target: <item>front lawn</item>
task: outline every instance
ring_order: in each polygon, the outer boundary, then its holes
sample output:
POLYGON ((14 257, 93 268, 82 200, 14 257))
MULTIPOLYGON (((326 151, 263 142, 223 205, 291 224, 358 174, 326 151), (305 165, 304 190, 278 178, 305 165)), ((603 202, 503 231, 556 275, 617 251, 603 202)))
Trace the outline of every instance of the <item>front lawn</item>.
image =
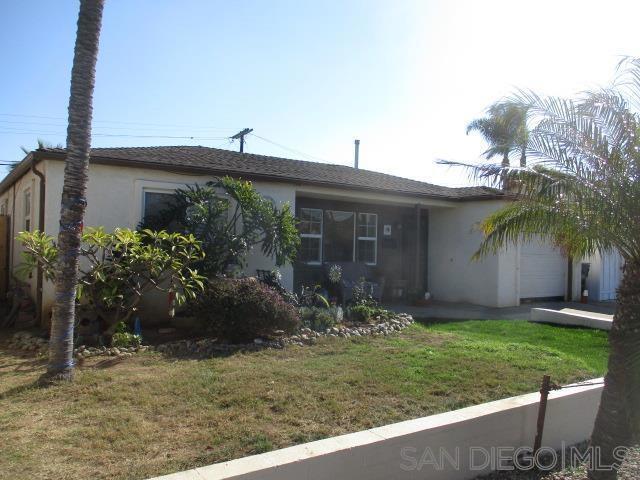
POLYGON ((119 361, 93 357, 77 372, 76 383, 38 390, 31 385, 44 369, 42 361, 7 352, 0 340, 0 478, 24 479, 45 478, 68 479, 86 478, 139 479, 249 455, 304 442, 440 412, 537 390, 541 376, 548 372, 558 384, 603 375, 606 363, 607 348, 605 332, 508 321, 468 321, 429 325, 415 324, 396 336, 352 339, 326 338, 313 347, 291 347, 203 360, 178 360, 149 352, 119 361))

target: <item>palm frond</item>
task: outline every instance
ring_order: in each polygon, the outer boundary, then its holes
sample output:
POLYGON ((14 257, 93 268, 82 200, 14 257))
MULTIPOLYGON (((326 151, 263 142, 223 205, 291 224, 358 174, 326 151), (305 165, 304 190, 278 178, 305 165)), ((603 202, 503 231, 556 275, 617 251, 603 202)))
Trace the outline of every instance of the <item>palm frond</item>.
POLYGON ((579 213, 572 208, 570 204, 562 204, 550 205, 520 201, 512 203, 489 216, 479 226, 484 235, 484 239, 474 255, 474 259, 479 259, 486 255, 495 253, 506 246, 539 239, 550 241, 558 246, 568 255, 579 257, 586 256, 598 251, 610 250, 614 246, 609 238, 600 235, 586 223, 581 221, 579 213))

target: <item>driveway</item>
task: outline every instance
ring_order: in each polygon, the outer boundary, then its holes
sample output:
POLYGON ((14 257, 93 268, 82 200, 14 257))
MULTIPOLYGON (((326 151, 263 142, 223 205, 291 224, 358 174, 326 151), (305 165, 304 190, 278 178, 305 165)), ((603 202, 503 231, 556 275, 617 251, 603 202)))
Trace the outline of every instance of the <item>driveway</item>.
POLYGON ((397 312, 404 312, 410 314, 415 318, 430 319, 500 319, 529 320, 531 308, 537 308, 558 309, 569 308, 599 313, 614 314, 615 302, 601 302, 586 304, 574 302, 558 302, 537 302, 525 303, 516 307, 507 307, 501 308, 480 306, 471 304, 460 303, 434 302, 428 306, 388 305, 384 307, 397 312))

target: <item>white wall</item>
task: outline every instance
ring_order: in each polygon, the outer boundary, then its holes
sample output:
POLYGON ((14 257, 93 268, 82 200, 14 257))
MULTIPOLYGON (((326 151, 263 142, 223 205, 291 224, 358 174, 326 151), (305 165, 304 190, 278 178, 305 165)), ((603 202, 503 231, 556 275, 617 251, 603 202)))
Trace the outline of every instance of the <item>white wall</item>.
MULTIPOLYGON (((85 226, 104 226, 108 232, 118 227, 136 228, 143 215, 143 190, 147 189, 172 191, 188 184, 203 183, 214 178, 210 176, 187 175, 157 170, 130 168, 94 164, 90 165, 85 226)), ((45 231, 52 236, 57 235, 58 229, 60 201, 62 190, 64 167, 64 162, 49 160, 45 161, 47 172, 46 225, 45 231)), ((290 202, 292 211, 295 211, 295 187, 283 183, 253 182, 257 191, 271 198, 280 206, 290 202)), ((152 315, 156 318, 166 319, 168 308, 166 295, 154 294, 148 296, 153 300, 145 302, 143 306, 146 316, 152 315)), ((275 268, 274 260, 265 257, 258 249, 250 253, 245 271, 250 275, 255 273, 255 269, 270 269, 275 268)), ((293 269, 290 264, 281 268, 284 286, 293 288, 293 269)), ((47 283, 44 289, 44 310, 48 312, 53 302, 53 284, 47 283)))
MULTIPOLYGON (((533 393, 458 410, 322 440, 156 478, 155 480, 343 480, 391 480, 468 480, 496 469, 499 455, 513 456, 515 450, 521 447, 533 447, 540 393, 533 393), (494 462, 482 469, 485 458, 477 449, 483 449, 494 462), (448 461, 442 452, 446 452, 453 461, 448 461)), ((550 393, 542 445, 546 448, 556 450, 588 439, 593 426, 602 390, 602 385, 577 387, 550 393)))
POLYGON ((505 201, 478 201, 459 203, 453 208, 440 209, 434 208, 430 209, 429 226, 428 262, 429 270, 429 289, 435 300, 454 302, 466 302, 481 305, 496 307, 518 305, 518 275, 517 271, 518 261, 517 247, 512 246, 496 255, 490 255, 479 261, 470 260, 482 241, 482 234, 474 227, 488 215, 504 205, 505 201))
MULTIPOLYGON (((15 184, 0 196, 0 209, 4 206, 5 214, 10 216, 11 220, 9 226, 11 235, 13 239, 10 243, 10 274, 16 276, 21 281, 30 285, 30 291, 32 299, 36 299, 36 273, 35 269, 28 277, 17 276, 15 269, 22 262, 21 254, 23 250, 20 244, 15 240, 15 236, 26 228, 25 201, 25 193, 30 191, 31 205, 31 211, 28 217, 30 221, 31 231, 39 229, 38 223, 39 219, 38 213, 40 209, 40 179, 30 171, 15 182, 15 184)), ((37 169, 43 173, 45 170, 44 166, 40 164, 37 169)))
POLYGON ((616 296, 616 291, 622 278, 622 269, 624 261, 621 255, 616 251, 610 251, 596 254, 583 261, 590 263, 590 270, 587 279, 587 287, 589 294, 589 300, 596 301, 613 300, 616 296))

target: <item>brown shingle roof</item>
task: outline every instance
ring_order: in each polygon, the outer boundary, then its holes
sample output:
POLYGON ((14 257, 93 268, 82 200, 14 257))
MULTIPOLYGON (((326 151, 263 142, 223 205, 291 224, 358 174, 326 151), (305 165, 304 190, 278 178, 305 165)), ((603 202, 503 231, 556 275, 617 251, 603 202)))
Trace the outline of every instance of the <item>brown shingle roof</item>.
MULTIPOLYGON (((502 197, 503 193, 498 190, 485 187, 450 188, 372 171, 345 166, 297 160, 198 146, 160 146, 149 147, 95 148, 91 150, 91 160, 96 163, 107 163, 148 168, 157 168, 165 170, 204 172, 219 175, 227 174, 252 179, 264 179, 383 192, 388 193, 457 200, 485 199, 502 197)), ((55 149, 37 150, 35 155, 44 158, 64 158, 65 153, 64 149, 55 149)))

